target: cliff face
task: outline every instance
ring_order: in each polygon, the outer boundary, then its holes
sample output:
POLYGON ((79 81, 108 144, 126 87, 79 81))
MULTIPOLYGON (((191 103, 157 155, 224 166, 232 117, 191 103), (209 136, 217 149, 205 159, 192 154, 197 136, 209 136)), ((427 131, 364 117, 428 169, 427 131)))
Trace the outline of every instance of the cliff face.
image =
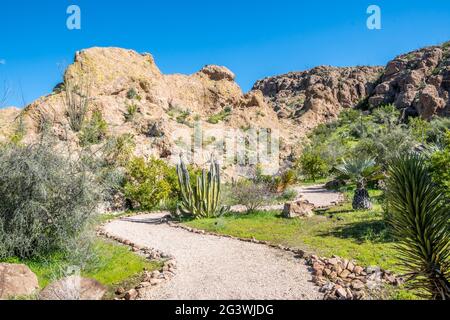
POLYGON ((450 41, 440 46, 432 46, 401 55, 388 63, 386 67, 361 67, 339 68, 323 66, 302 72, 294 72, 257 81, 253 88, 261 90, 268 101, 281 118, 290 118, 296 120, 301 126, 312 122, 313 126, 335 116, 344 108, 353 107, 361 103, 371 108, 384 104, 393 103, 400 109, 404 111, 404 116, 421 116, 427 120, 435 115, 442 116, 450 116, 450 101, 449 97, 450 83, 450 41))
POLYGON ((450 87, 450 41, 440 46, 428 47, 405 54, 399 56, 388 63, 380 80, 380 84, 375 88, 374 92, 369 98, 369 103, 371 107, 386 103, 393 103, 400 109, 404 110, 406 115, 419 115, 426 119, 430 119, 433 115, 444 116, 450 116, 450 99, 449 95, 450 87))
POLYGON ((307 129, 313 128, 319 124, 337 117, 342 109, 354 107, 372 93, 376 83, 383 71, 383 67, 347 67, 341 68, 325 66, 320 66, 304 72, 293 72, 283 75, 267 78, 259 81, 254 85, 253 90, 261 90, 280 118, 293 120, 301 127, 307 129))

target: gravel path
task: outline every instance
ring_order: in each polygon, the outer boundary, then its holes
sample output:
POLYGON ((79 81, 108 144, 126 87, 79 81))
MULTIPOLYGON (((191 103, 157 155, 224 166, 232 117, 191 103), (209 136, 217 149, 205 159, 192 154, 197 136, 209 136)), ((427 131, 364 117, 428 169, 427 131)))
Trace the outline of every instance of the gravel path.
MULTIPOLYGON (((321 207, 325 207, 339 203, 342 198, 342 194, 338 192, 329 190, 324 188, 323 185, 312 185, 303 187, 298 186, 292 188, 297 192, 298 196, 295 200, 305 199, 319 208, 321 207)), ((285 204, 276 204, 274 205, 265 206, 259 209, 262 210, 267 211, 276 210, 283 210, 285 204)), ((231 206, 231 210, 235 212, 242 212, 247 211, 245 207, 241 205, 231 206)))
MULTIPOLYGON (((297 300, 306 299, 322 299, 322 294, 318 292, 318 288, 310 281, 312 276, 303 260, 296 257, 291 253, 286 252, 263 245, 239 241, 234 239, 195 234, 184 230, 170 227, 159 220, 167 213, 156 213, 158 214, 145 215, 113 221, 104 227, 107 232, 127 239, 139 245, 152 247, 174 256, 177 262, 177 272, 175 277, 159 286, 147 289, 141 299, 168 299, 172 300, 185 299, 189 300, 206 299, 238 300, 243 299, 293 299, 297 300)), ((333 196, 330 201, 329 195, 320 188, 308 187, 301 190, 305 198, 318 205, 323 205, 328 197, 329 204, 335 200, 333 196)))

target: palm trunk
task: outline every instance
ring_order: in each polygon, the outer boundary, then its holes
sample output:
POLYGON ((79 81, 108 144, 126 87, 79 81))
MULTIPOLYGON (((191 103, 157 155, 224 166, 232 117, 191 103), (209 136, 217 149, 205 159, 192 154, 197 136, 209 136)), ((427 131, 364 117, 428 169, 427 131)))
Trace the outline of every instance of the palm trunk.
POLYGON ((363 187, 358 187, 355 192, 353 200, 352 206, 354 210, 368 210, 372 209, 372 204, 367 190, 363 187))

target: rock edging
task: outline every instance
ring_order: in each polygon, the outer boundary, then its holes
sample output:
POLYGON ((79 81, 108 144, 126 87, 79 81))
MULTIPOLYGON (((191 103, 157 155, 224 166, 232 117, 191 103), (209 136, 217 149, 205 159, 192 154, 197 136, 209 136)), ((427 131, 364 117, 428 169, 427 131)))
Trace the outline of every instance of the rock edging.
POLYGON ((397 286, 403 283, 403 279, 394 275, 391 271, 384 270, 379 267, 368 267, 364 268, 356 264, 354 260, 345 259, 335 256, 329 259, 314 255, 307 257, 307 264, 312 267, 313 277, 313 282, 320 287, 320 291, 325 294, 324 300, 360 300, 367 299, 373 292, 382 290, 384 284, 397 286))
POLYGON ((185 230, 192 233, 227 238, 245 242, 266 245, 273 248, 293 253, 299 258, 305 259, 307 265, 311 267, 312 271, 312 280, 320 289, 321 293, 324 293, 324 300, 361 300, 368 299, 371 294, 377 290, 381 290, 384 284, 397 286, 403 283, 403 279, 395 275, 391 272, 376 266, 368 267, 362 267, 356 264, 354 260, 343 259, 337 256, 327 259, 307 252, 301 249, 278 245, 273 244, 267 241, 258 240, 254 238, 250 239, 221 234, 197 229, 183 225, 178 222, 171 221, 168 215, 165 219, 167 224, 171 227, 185 230))
POLYGON ((97 235, 117 242, 126 246, 129 246, 131 251, 144 257, 149 260, 160 260, 164 261, 163 266, 160 270, 156 270, 151 272, 147 271, 144 271, 144 275, 140 283, 132 289, 127 290, 120 287, 115 291, 116 296, 113 300, 136 300, 142 295, 141 291, 156 286, 161 285, 165 282, 171 280, 176 275, 177 263, 173 256, 156 249, 144 246, 140 246, 128 240, 109 233, 100 227, 97 231, 97 235))

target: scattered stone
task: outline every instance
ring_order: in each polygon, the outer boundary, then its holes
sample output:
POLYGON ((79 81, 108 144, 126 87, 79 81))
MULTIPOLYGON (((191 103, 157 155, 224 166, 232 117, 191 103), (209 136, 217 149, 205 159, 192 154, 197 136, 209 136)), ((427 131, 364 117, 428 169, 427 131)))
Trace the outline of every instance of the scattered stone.
POLYGON ((124 298, 126 299, 124 300, 136 300, 136 299, 138 296, 138 291, 136 289, 132 289, 128 291, 127 291, 124 298))

